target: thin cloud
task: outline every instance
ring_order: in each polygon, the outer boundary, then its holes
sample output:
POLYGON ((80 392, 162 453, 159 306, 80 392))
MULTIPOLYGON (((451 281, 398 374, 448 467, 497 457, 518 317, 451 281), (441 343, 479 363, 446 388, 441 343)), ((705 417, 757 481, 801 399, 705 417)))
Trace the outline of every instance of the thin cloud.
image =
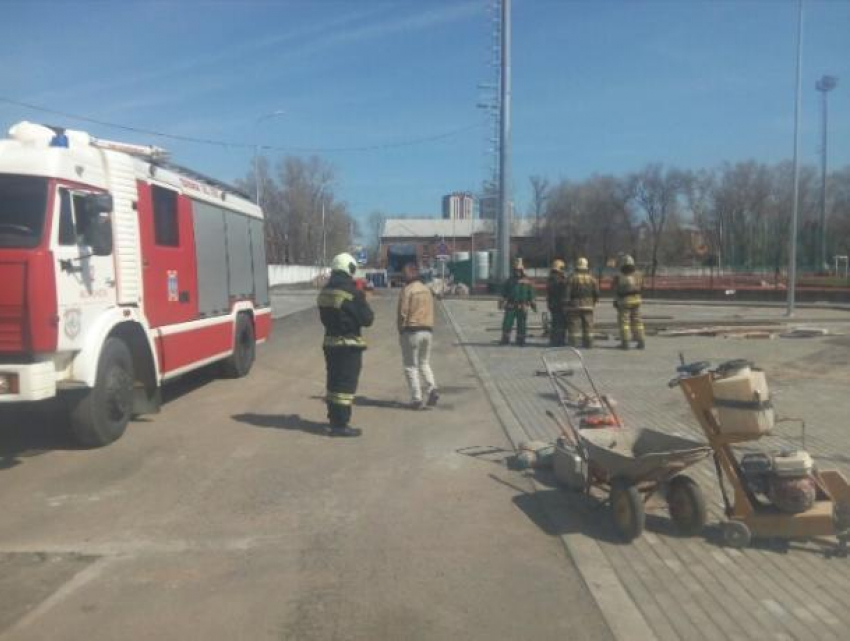
MULTIPOLYGON (((256 56, 290 42, 301 40, 358 22, 376 13, 380 9, 373 7, 366 10, 351 13, 313 24, 262 38, 247 40, 214 53, 206 53, 200 56, 178 60, 168 66, 141 73, 129 73, 113 78, 108 81, 94 81, 84 84, 77 84, 71 87, 73 93, 79 95, 107 88, 112 91, 124 87, 136 87, 143 83, 150 83, 187 74, 256 56)), ((50 91, 34 96, 32 100, 42 102, 66 98, 69 92, 50 91)))
MULTIPOLYGON (((394 17, 380 22, 373 22, 353 28, 342 28, 342 26, 360 19, 366 14, 336 19, 338 28, 332 31, 324 27, 320 30, 326 35, 305 40, 300 35, 297 39, 302 41, 301 45, 287 50, 276 58, 275 68, 287 71, 284 61, 298 60, 354 43, 363 43, 380 39, 392 35, 422 31, 461 21, 481 13, 480 2, 467 2, 459 4, 449 5, 425 12, 394 17)), ((178 91, 163 91, 159 86, 156 96, 140 96, 124 104, 123 110, 137 106, 148 106, 174 104, 216 91, 225 85, 232 91, 237 84, 254 81, 250 76, 242 76, 225 79, 219 74, 211 78, 197 77, 193 84, 183 83, 178 91)), ((293 33, 266 39, 261 45, 267 49, 297 38, 293 33)), ((263 77, 264 83, 280 75, 267 73, 263 77)), ((113 105, 103 105, 106 112, 116 111, 113 105)), ((142 81, 138 76, 132 83, 137 85, 142 81)), ((103 89, 106 83, 98 83, 97 88, 103 89)), ((316 31, 312 28, 307 35, 316 31)), ((301 30, 302 35, 307 32, 301 30)))
MULTIPOLYGON (((114 92, 118 87, 134 87, 134 98, 105 106, 101 113, 127 112, 137 109, 176 104, 217 91, 226 85, 232 90, 235 85, 253 81, 250 76, 239 76, 226 79, 217 73, 211 77, 196 72, 230 62, 258 56, 261 52, 270 52, 288 43, 295 43, 295 46, 284 50, 275 59, 276 69, 287 70, 281 62, 301 59, 354 43, 365 43, 393 35, 427 30, 461 21, 482 13, 481 2, 474 1, 445 5, 423 12, 392 17, 350 27, 378 13, 389 14, 397 5, 378 4, 366 10, 341 16, 307 27, 250 41, 217 53, 177 62, 168 67, 109 81, 100 81, 74 86, 72 90, 75 95, 107 90, 114 92), (155 88, 156 94, 146 95, 138 90, 141 84, 160 81, 173 76, 187 77, 189 71, 193 72, 192 82, 183 82, 174 90, 164 91, 161 85, 155 88)), ((50 91, 33 97, 34 102, 52 102, 62 99, 67 100, 68 94, 50 91)), ((267 81, 280 75, 266 73, 263 78, 267 81)))

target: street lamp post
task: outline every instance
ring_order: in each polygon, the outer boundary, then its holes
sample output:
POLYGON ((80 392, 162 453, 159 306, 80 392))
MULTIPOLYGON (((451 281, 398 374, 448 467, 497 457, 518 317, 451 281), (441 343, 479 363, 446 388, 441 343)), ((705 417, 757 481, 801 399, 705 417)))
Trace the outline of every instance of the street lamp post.
POLYGON ((832 91, 837 85, 837 77, 824 74, 816 83, 814 88, 822 94, 822 176, 820 209, 818 270, 826 269, 826 207, 827 173, 828 158, 827 154, 828 134, 828 92, 832 91))
POLYGON ((802 43, 803 31, 803 1, 799 0, 798 8, 796 80, 793 158, 794 175, 793 180, 793 196, 789 254, 789 271, 787 297, 787 309, 786 316, 793 317, 795 310, 795 302, 797 274, 797 250, 799 191, 799 138, 800 120, 802 107, 801 102, 802 43))
POLYGON ((254 158, 255 190, 256 204, 260 206, 261 188, 261 183, 259 173, 259 153, 260 149, 259 138, 259 127, 260 123, 266 120, 284 115, 284 110, 276 110, 260 116, 255 120, 254 125, 255 143, 254 158))
POLYGON ((325 200, 325 189, 326 185, 322 184, 319 188, 313 202, 313 211, 315 215, 317 201, 320 199, 321 209, 321 255, 322 267, 327 267, 327 245, 325 200))

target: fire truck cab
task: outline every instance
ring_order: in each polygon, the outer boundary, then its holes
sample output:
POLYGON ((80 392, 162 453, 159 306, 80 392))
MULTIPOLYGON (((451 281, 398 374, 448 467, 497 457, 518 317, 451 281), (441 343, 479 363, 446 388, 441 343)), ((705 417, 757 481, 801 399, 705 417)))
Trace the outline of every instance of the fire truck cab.
POLYGON ((8 139, 0 140, 0 404, 33 402, 61 395, 67 404, 72 432, 83 446, 103 446, 122 436, 132 416, 159 411, 163 382, 219 360, 226 376, 244 377, 253 365, 256 344, 265 341, 272 329, 262 211, 245 196, 223 184, 167 162, 164 150, 95 139, 86 133, 23 122, 11 127, 8 139))

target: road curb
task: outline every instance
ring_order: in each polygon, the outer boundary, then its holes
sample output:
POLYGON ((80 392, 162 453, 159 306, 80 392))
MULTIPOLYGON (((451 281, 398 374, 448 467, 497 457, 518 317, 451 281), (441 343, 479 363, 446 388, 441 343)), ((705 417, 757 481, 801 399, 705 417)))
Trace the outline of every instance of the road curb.
MULTIPOLYGON (((592 538, 579 534, 564 534, 559 537, 600 610, 614 637, 622 641, 637 639, 654 641, 657 637, 622 583, 600 547, 592 538)), ((440 307, 453 329, 500 422, 507 437, 516 450, 521 441, 531 440, 481 360, 471 347, 466 346, 467 338, 447 306, 441 302, 440 307)), ((530 477, 535 492, 540 491, 542 487, 530 477)), ((565 519, 564 515, 558 515, 558 519, 565 519)))

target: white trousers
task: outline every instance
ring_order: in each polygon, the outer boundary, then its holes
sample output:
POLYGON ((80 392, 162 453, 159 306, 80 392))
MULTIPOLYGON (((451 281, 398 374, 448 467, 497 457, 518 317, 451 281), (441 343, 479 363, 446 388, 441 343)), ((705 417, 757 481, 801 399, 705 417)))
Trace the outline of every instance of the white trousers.
POLYGON ((420 374, 426 385, 426 396, 437 387, 430 364, 430 357, 432 342, 432 333, 427 331, 418 331, 416 332, 404 332, 400 334, 400 341, 404 368, 413 401, 420 402, 423 398, 423 394, 420 379, 420 374))

